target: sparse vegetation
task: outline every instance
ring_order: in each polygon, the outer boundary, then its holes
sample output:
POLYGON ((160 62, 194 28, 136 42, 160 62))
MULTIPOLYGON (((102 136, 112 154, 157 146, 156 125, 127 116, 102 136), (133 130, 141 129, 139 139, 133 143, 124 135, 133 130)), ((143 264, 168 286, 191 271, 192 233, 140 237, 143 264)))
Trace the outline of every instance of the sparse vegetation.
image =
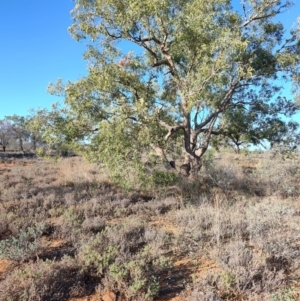
POLYGON ((118 300, 170 300, 177 295, 178 300, 236 300, 298 300, 300 293, 298 287, 300 268, 299 234, 300 214, 300 186, 296 167, 300 160, 297 154, 292 158, 282 160, 281 156, 274 157, 271 153, 258 153, 236 154, 228 152, 215 153, 210 155, 197 183, 190 183, 183 179, 168 186, 160 186, 155 190, 124 190, 109 181, 104 169, 97 172, 98 166, 88 163, 80 157, 75 157, 56 160, 28 159, 12 159, 9 163, 2 161, 0 168, 0 206, 1 210, 0 231, 0 300, 68 300, 92 295, 100 297, 111 291, 118 300))
POLYGON ((183 0, 171 1, 127 0, 77 0, 71 13, 74 21, 69 31, 76 40, 90 39, 84 58, 89 62, 86 76, 74 82, 59 80, 48 87, 49 93, 64 97, 63 102, 54 104, 51 110, 39 109, 25 117, 13 115, 0 120, 0 269, 0 301, 76 301, 80 300, 123 301, 259 301, 295 301, 300 299, 300 182, 299 123, 291 119, 299 110, 300 22, 288 33, 277 17, 294 5, 290 0, 250 0, 237 2, 226 0, 183 0), (270 145, 269 150, 253 151, 252 146, 270 145), (285 95, 285 81, 292 87, 292 94, 285 95), (125 42, 134 50, 121 49, 125 42))

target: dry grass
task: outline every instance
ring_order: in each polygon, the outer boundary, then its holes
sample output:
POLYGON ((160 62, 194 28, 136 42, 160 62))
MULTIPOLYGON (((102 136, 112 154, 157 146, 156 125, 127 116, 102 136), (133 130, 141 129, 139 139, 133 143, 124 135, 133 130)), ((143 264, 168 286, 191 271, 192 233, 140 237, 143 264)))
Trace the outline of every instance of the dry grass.
POLYGON ((32 158, 12 158, 0 161, 0 300, 84 300, 91 296, 96 299, 110 291, 119 300, 162 300, 184 301, 255 300, 286 301, 299 300, 300 292, 300 185, 299 158, 284 160, 266 154, 239 155, 224 153, 207 160, 198 183, 190 183, 182 179, 176 187, 161 187, 154 191, 125 191, 112 183, 102 169, 77 157, 62 159, 56 162, 32 158))

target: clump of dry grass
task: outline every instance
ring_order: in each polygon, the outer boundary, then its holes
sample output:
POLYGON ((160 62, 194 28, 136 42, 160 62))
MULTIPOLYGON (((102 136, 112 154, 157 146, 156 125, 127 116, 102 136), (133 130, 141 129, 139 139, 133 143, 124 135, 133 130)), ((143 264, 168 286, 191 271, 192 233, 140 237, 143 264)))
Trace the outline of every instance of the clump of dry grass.
POLYGON ((297 167, 300 162, 299 156, 295 156, 290 158, 283 158, 270 152, 262 154, 251 153, 247 155, 241 154, 237 155, 231 154, 226 154, 220 157, 206 168, 205 173, 205 177, 211 181, 210 185, 220 188, 225 194, 232 195, 233 191, 240 194, 251 196, 278 196, 282 198, 295 197, 299 197, 300 193, 300 172, 297 167))
POLYGON ((0 283, 0 300, 5 301, 9 300, 16 301, 23 301, 30 300, 34 301, 45 300, 55 301, 56 300, 65 300, 72 295, 72 291, 76 291, 76 296, 82 296, 86 294, 84 282, 85 282, 85 278, 84 274, 80 272, 79 267, 76 261, 69 257, 64 257, 61 261, 57 262, 53 261, 39 261, 27 264, 23 269, 16 269, 2 281, 0 283))
POLYGON ((237 199, 233 202, 226 198, 231 195, 222 191, 217 195, 207 196, 188 206, 167 214, 167 220, 176 225, 179 231, 179 249, 184 247, 194 253, 205 254, 216 263, 220 269, 213 274, 209 273, 198 281, 195 280, 191 290, 186 300, 220 300, 251 300, 252 296, 262 296, 263 300, 272 300, 271 296, 281 289, 289 286, 291 275, 300 270, 299 251, 298 244, 299 238, 299 199, 283 200, 277 196, 246 198, 237 199))
POLYGON ((100 182, 108 182, 108 174, 104 170, 99 168, 96 164, 89 163, 80 157, 73 157, 67 158, 59 159, 58 164, 56 165, 61 176, 57 181, 62 185, 70 185, 70 183, 79 184, 87 182, 87 183, 100 182))

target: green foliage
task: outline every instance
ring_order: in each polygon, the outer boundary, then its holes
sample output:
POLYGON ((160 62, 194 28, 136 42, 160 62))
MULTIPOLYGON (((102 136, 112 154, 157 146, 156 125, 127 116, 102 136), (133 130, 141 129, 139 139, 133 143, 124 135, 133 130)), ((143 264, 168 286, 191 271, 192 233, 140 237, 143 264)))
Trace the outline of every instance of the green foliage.
POLYGON ((143 236, 143 227, 135 226, 125 225, 108 228, 90 239, 87 243, 83 244, 79 250, 78 255, 78 259, 82 264, 83 268, 92 271, 102 278, 109 279, 110 283, 113 283, 115 287, 126 288, 130 296, 143 295, 147 300, 151 300, 159 292, 159 285, 157 277, 157 272, 170 268, 170 259, 164 257, 157 254, 153 254, 150 247, 146 245, 142 247, 145 243, 145 239, 143 236))
POLYGON ((97 269, 97 273, 101 275, 103 275, 103 274, 108 267, 110 267, 113 262, 116 255, 116 248, 112 246, 105 247, 102 254, 98 251, 89 249, 93 246, 88 245, 90 246, 88 246, 82 250, 81 256, 83 257, 84 266, 87 267, 96 267, 97 269))
POLYGON ((3 120, 0 120, 0 145, 5 148, 8 146, 14 150, 18 150, 24 152, 31 150, 35 150, 37 145, 37 144, 41 144, 40 138, 37 132, 32 130, 30 126, 31 120, 31 116, 23 116, 14 115, 10 116, 6 116, 3 120))
POLYGON ((157 170, 157 172, 156 170, 152 176, 152 180, 154 184, 159 185, 170 185, 175 183, 178 178, 178 176, 174 173, 173 172, 161 171, 157 170))
POLYGON ((212 165, 214 161, 216 151, 214 150, 216 149, 211 148, 210 149, 209 148, 203 157, 203 165, 207 168, 209 169, 212 165))
POLYGON ((75 236, 81 232, 82 228, 81 226, 83 222, 83 218, 73 209, 66 209, 63 214, 63 227, 65 232, 75 235, 75 236))
POLYGON ((225 273, 225 270, 222 274, 222 278, 225 286, 226 286, 227 289, 231 289, 230 288, 233 284, 235 280, 235 274, 231 271, 226 271, 225 273))
POLYGON ((25 230, 21 229, 18 235, 15 237, 0 241, 0 257, 7 259, 18 261, 22 262, 30 258, 35 255, 36 256, 41 247, 38 239, 42 235, 44 228, 44 224, 41 223, 34 227, 29 227, 25 230))
POLYGON ((103 162, 111 172, 113 178, 118 181, 136 183, 138 179, 146 179, 146 169, 143 165, 148 156, 157 156, 162 162, 178 160, 188 166, 187 176, 197 176, 203 156, 212 142, 216 145, 233 142, 238 147, 244 143, 258 144, 265 140, 278 141, 289 129, 283 120, 283 116, 289 118, 300 109, 293 100, 280 95, 282 89, 281 80, 294 81, 296 91, 299 86, 299 27, 292 30, 287 40, 284 36, 285 28, 276 18, 293 4, 289 1, 255 1, 244 1, 241 14, 226 0, 135 1, 101 0, 93 1, 82 0, 76 1, 72 14, 75 23, 69 29, 75 40, 88 39, 92 40, 84 55, 89 64, 87 76, 75 82, 63 84, 61 80, 49 86, 49 92, 65 98, 63 107, 55 105, 52 111, 39 110, 34 124, 42 130, 44 139, 52 145, 76 149, 94 161, 103 162), (127 52, 121 48, 127 41, 133 50, 127 52))
POLYGON ((296 301, 295 296, 294 298, 293 293, 291 289, 286 289, 284 290, 280 290, 275 293, 274 292, 271 296, 272 301, 296 301))

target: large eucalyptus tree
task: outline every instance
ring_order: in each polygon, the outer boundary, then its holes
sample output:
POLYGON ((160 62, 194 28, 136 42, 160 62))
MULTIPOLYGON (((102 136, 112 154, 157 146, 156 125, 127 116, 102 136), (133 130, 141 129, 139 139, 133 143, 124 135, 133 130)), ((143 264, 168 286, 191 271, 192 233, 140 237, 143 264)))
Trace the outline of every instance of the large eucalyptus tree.
MULTIPOLYGON (((235 112, 253 112, 258 117, 250 120, 256 123, 271 121, 285 115, 290 116, 297 111, 295 99, 291 99, 280 93, 286 82, 299 83, 299 64, 300 60, 299 23, 288 33, 278 17, 293 6, 290 0, 243 0, 240 4, 236 1, 221 0, 76 0, 72 14, 74 22, 69 30, 76 40, 88 39, 90 42, 84 57, 88 62, 87 76, 75 82, 63 85, 60 81, 49 87, 51 93, 64 95, 65 101, 61 121, 64 138, 86 151, 96 160, 101 160, 120 176, 125 176, 129 165, 143 171, 142 162, 146 154, 156 156, 168 162, 180 158, 187 176, 194 177, 201 168, 201 159, 208 148, 214 135, 226 135, 227 131, 221 127, 237 120, 235 112)), ((243 133, 243 127, 235 127, 234 130, 243 133)), ((180 169, 176 161, 175 168, 180 169)))

